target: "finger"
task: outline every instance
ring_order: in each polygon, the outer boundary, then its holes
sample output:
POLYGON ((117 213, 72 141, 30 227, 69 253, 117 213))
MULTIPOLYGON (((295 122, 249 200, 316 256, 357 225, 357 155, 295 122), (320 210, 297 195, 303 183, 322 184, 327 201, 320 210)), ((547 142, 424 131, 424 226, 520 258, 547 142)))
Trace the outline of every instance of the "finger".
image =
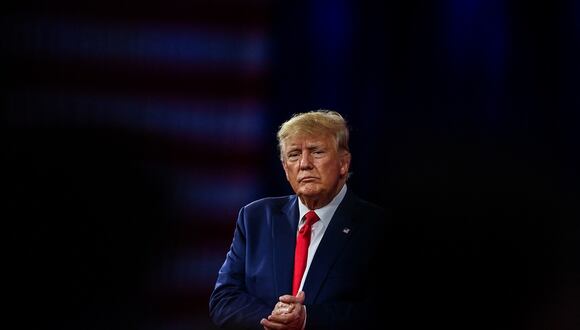
POLYGON ((279 301, 285 303, 299 303, 304 304, 305 294, 303 291, 300 291, 297 295, 297 296, 288 295, 284 295, 280 297, 279 296, 279 301))
POLYGON ((286 313, 289 313, 293 311, 296 305, 294 304, 289 304, 286 308, 286 313))
POLYGON ((279 315, 283 314, 290 313, 294 310, 294 305, 288 305, 287 307, 281 308, 277 308, 272 311, 272 314, 275 315, 279 315))
POLYGON ((271 330, 269 329, 276 330, 282 329, 286 326, 283 324, 277 323, 270 321, 266 319, 262 319, 260 322, 261 325, 266 329, 271 330))
POLYGON ((278 302, 277 304, 276 302, 275 308, 284 308, 289 306, 289 304, 282 302, 278 302))
POLYGON ((283 315, 289 320, 289 322, 300 319, 302 317, 303 305, 299 304, 296 304, 294 310, 293 308, 292 312, 283 315))
POLYGON ((286 295, 279 297, 279 301, 285 303, 289 304, 302 303, 303 301, 301 302, 298 297, 289 295, 286 295))
POLYGON ((303 291, 299 291, 296 297, 299 303, 304 304, 305 298, 305 293, 303 291))
POLYGON ((282 295, 284 296, 280 296, 279 299, 280 302, 290 304, 294 303, 297 298, 295 296, 289 295, 282 295))
POLYGON ((267 319, 269 321, 279 324, 287 324, 291 322, 296 319, 297 319, 296 315, 292 314, 283 314, 281 315, 269 315, 267 319))
POLYGON ((290 313, 285 309, 277 309, 273 311, 272 311, 271 315, 280 315, 290 313))

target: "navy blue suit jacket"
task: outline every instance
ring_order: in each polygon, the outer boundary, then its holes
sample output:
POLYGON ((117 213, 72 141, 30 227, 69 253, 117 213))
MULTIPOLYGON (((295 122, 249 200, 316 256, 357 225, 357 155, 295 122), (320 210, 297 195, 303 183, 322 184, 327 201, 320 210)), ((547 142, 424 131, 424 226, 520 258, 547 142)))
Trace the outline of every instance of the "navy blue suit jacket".
MULTIPOLYGON (((379 273, 378 269, 385 261, 385 235, 388 230, 388 220, 383 210, 355 196, 349 190, 337 209, 325 233, 313 259, 303 287, 307 312, 306 329, 331 329, 359 327, 372 322, 376 302, 382 299, 380 285, 387 281, 384 271, 379 273)), ((295 243, 299 216, 297 195, 262 199, 245 206, 240 210, 231 247, 219 272, 215 287, 210 298, 210 316, 214 323, 221 327, 261 329, 260 320, 270 314, 279 297, 286 294, 291 294, 295 243)))

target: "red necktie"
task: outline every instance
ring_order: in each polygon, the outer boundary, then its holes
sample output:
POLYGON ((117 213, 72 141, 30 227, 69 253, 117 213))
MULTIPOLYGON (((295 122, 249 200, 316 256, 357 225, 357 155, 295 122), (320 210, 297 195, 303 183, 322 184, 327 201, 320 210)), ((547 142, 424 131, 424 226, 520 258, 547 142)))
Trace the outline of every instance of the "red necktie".
POLYGON ((293 288, 293 295, 296 295, 300 286, 303 275, 306 267, 308 255, 308 248, 310 244, 311 236, 311 230, 312 226, 315 222, 319 220, 318 216, 312 209, 305 214, 305 223, 299 231, 297 237, 296 243, 294 265, 293 288))

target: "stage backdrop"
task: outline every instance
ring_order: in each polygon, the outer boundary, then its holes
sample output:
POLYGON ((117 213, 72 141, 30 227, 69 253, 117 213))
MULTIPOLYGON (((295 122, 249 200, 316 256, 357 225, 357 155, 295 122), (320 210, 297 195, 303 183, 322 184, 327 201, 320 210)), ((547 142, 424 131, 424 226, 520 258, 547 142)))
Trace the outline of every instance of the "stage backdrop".
POLYGON ((9 245, 11 304, 22 327, 46 327, 64 329, 213 329, 208 318, 208 298, 232 238, 237 210, 257 198, 291 194, 278 159, 275 135, 278 126, 292 114, 321 108, 340 111, 351 124, 352 173, 348 189, 388 210, 406 238, 400 253, 409 260, 419 312, 429 310, 434 324, 485 319, 484 325, 516 329, 570 329, 578 306, 578 222, 580 150, 580 4, 576 1, 543 2, 486 0, 400 1, 377 4, 349 0, 279 1, 78 1, 60 0, 5 3, 1 18, 2 84, 3 220, 9 245), (465 316, 455 319, 446 306, 465 316))

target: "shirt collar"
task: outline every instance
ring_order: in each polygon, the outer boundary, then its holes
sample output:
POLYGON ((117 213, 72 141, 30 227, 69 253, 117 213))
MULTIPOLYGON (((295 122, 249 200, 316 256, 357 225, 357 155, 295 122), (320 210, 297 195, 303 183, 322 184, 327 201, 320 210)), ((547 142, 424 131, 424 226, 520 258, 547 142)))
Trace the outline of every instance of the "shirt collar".
MULTIPOLYGON (((347 186, 345 183, 338 194, 333 198, 331 202, 324 206, 318 209, 314 210, 320 219, 320 221, 326 226, 329 224, 336 210, 344 198, 346 194, 347 190, 347 186)), ((300 215, 299 226, 304 223, 304 216, 309 210, 307 206, 303 204, 298 197, 299 215, 300 215)))

